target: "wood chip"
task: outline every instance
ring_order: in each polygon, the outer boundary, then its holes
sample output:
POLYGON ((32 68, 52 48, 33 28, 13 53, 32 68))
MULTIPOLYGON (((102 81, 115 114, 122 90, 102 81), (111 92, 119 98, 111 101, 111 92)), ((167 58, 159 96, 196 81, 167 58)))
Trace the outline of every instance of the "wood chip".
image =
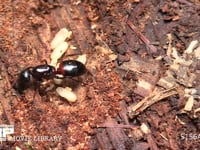
POLYGON ((200 59, 200 46, 194 50, 194 54, 197 59, 200 59))
POLYGON ((96 46, 95 49, 99 51, 102 55, 108 55, 109 57, 109 61, 112 61, 117 59, 117 54, 116 56, 110 48, 108 48, 100 46, 96 46))
POLYGON ((194 40, 194 42, 193 40, 185 51, 184 53, 189 54, 191 54, 195 48, 196 48, 198 44, 198 40, 194 40))
POLYGON ((184 108, 185 111, 191 111, 194 104, 194 100, 193 96, 190 96, 188 99, 188 100, 184 108))
POLYGON ((136 116, 142 112, 150 106, 159 101, 170 96, 177 94, 177 91, 173 88, 172 88, 165 90, 164 91, 156 88, 153 92, 153 93, 146 97, 135 105, 131 106, 129 106, 128 111, 129 114, 128 114, 130 118, 132 118, 136 116))
POLYGON ((143 133, 148 134, 151 132, 146 124, 142 123, 141 127, 140 125, 140 129, 141 129, 143 133))
POLYGON ((194 116, 193 114, 194 118, 195 118, 199 117, 197 115, 197 113, 200 113, 200 108, 198 108, 194 110, 194 116))

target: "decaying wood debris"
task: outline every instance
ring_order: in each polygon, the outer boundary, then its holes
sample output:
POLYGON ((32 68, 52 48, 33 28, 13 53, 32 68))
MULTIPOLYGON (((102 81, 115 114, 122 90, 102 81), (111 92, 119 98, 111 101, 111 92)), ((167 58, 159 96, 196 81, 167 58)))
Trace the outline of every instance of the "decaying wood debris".
MULTIPOLYGON (((169 70, 167 70, 163 77, 156 83, 158 87, 157 87, 147 96, 141 101, 140 102, 129 107, 129 116, 132 118, 142 112, 147 108, 153 104, 170 96, 172 96, 176 94, 180 94, 181 95, 183 93, 178 93, 177 89, 184 88, 186 93, 182 96, 188 97, 188 101, 184 109, 186 111, 191 111, 191 109, 193 105, 194 98, 199 99, 198 91, 199 87, 197 85, 197 89, 191 87, 194 87, 195 81, 197 78, 196 74, 191 71, 189 67, 193 65, 191 64, 196 64, 196 61, 199 61, 199 52, 198 41, 193 41, 189 46, 182 57, 177 53, 176 49, 171 47, 171 45, 169 45, 169 47, 168 51, 172 52, 173 53, 169 54, 168 62, 164 65, 169 65, 169 70), (193 93, 191 92, 193 89, 193 93), (169 49, 172 48, 172 50, 169 49)), ((132 66, 128 65, 123 65, 125 66, 129 66, 126 68, 134 68, 136 73, 142 71, 135 69, 138 67, 134 67, 138 64, 133 62, 135 61, 130 61, 129 64, 131 63, 132 66)), ((146 86, 144 83, 143 85, 142 85, 145 90, 146 86)), ((198 66, 194 66, 192 67, 196 67, 198 66)))
POLYGON ((146 97, 138 103, 136 105, 130 106, 129 107, 129 111, 128 111, 130 119, 131 118, 132 118, 136 116, 152 105, 157 102, 159 102, 159 101, 174 95, 177 94, 178 94, 175 88, 173 88, 165 90, 158 89, 156 88, 150 95, 146 97))
POLYGON ((135 93, 140 95, 144 97, 149 95, 153 91, 158 80, 160 75, 160 64, 158 61, 152 60, 144 60, 139 57, 135 55, 132 55, 129 62, 126 62, 122 64, 119 68, 124 70, 128 72, 133 72, 136 74, 137 78, 136 89, 133 89, 135 93))
POLYGON ((171 53, 167 59, 169 64, 169 68, 166 72, 164 76, 159 80, 157 84, 162 87, 166 89, 176 86, 177 88, 184 89, 183 95, 181 95, 187 99, 187 103, 186 103, 183 111, 187 112, 191 112, 192 110, 193 105, 197 103, 197 102, 200 97, 199 91, 199 87, 196 83, 198 79, 198 69, 196 70, 197 67, 200 59, 199 54, 199 48, 200 50, 199 42, 196 40, 191 42, 187 49, 185 50, 183 55, 181 57, 178 53, 175 48, 171 48, 171 53))

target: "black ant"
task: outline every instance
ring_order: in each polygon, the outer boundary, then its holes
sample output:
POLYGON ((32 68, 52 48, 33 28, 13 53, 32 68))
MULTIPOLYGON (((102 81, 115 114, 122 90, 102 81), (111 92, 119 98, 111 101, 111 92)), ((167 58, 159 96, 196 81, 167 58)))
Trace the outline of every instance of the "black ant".
POLYGON ((45 79, 61 78, 70 77, 74 77, 82 75, 86 72, 86 68, 84 64, 76 60, 65 60, 60 63, 58 68, 56 69, 52 66, 47 64, 46 60, 45 63, 46 64, 35 66, 37 67, 29 67, 24 70, 21 71, 15 84, 14 87, 20 94, 23 94, 24 90, 26 90, 31 84, 33 80, 41 82, 45 79), (56 75, 62 75, 62 77, 59 76, 59 77, 56 75))

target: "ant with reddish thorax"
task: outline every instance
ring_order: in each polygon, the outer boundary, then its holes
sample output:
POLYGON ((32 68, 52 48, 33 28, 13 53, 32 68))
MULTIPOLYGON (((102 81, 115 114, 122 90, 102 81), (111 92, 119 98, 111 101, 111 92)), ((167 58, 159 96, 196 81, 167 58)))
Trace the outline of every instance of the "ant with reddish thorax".
POLYGON ((47 64, 47 61, 45 61, 45 64, 36 66, 37 67, 29 67, 25 69, 20 72, 17 80, 14 86, 15 89, 21 94, 23 94, 24 90, 25 90, 29 87, 33 80, 41 82, 46 79, 61 78, 70 77, 74 77, 82 75, 86 72, 86 68, 84 64, 76 60, 65 60, 60 63, 58 68, 57 69, 53 66, 47 64), (62 77, 60 76, 57 75, 62 75, 62 77))

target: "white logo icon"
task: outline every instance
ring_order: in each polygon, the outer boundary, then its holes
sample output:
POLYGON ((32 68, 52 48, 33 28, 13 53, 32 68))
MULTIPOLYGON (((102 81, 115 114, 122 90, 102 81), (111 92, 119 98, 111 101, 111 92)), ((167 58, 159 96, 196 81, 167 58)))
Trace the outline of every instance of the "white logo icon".
POLYGON ((14 125, 6 125, 2 124, 4 125, 0 125, 0 141, 6 141, 7 139, 7 135, 15 133, 14 132, 14 125))

